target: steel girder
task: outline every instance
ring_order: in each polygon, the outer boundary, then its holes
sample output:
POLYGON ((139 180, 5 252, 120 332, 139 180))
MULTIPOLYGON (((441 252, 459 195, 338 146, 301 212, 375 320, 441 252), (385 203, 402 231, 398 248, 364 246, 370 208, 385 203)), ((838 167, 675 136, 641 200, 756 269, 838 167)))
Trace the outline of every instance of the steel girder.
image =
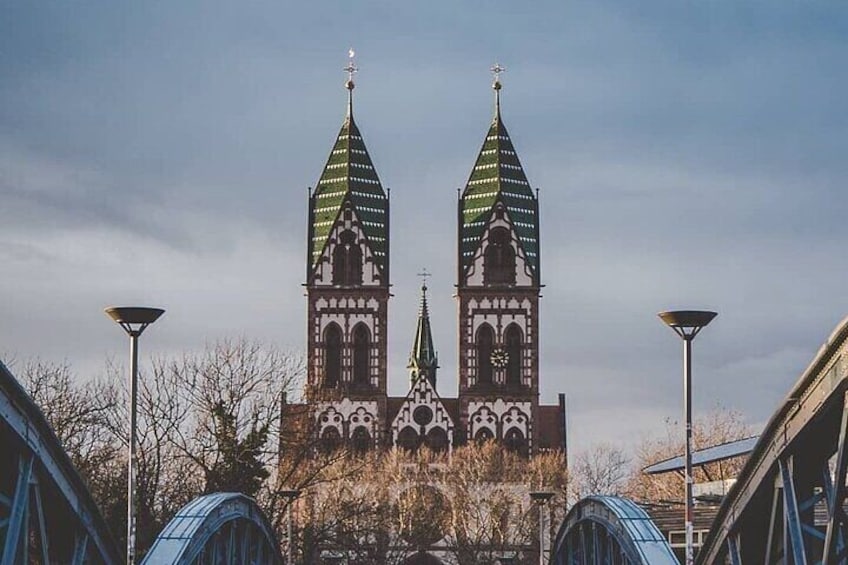
POLYGON ((41 412, 4 365, 0 363, 0 467, 0 565, 10 565, 24 563, 117 564, 123 560, 91 496, 41 412))
POLYGON ((557 565, 677 565, 678 561, 665 539, 645 511, 630 500, 612 496, 590 496, 579 501, 567 514, 555 539, 551 562, 557 565))
POLYGON ((280 549, 270 525, 262 512, 253 499, 238 493, 214 493, 197 498, 182 508, 157 537, 141 565, 247 565, 282 564, 280 549))
POLYGON ((847 318, 838 325, 767 425, 744 467, 720 508, 710 533, 698 555, 698 563, 707 564, 717 563, 783 565, 848 564, 848 520, 844 508, 846 501, 846 472, 848 468, 848 395, 848 351, 846 345, 848 322, 847 318))

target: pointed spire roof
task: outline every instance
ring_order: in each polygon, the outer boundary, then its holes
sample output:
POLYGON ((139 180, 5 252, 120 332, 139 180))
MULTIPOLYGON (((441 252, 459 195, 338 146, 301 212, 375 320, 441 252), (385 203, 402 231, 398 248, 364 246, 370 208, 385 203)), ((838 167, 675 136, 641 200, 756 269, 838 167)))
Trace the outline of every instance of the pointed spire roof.
POLYGON ((434 346, 429 317, 429 313, 427 299, 427 287, 425 282, 421 288, 421 294, 418 318, 415 337, 409 361, 408 368, 416 370, 418 374, 426 372, 432 383, 435 383, 435 376, 438 365, 438 361, 434 346))
POLYGON ((387 261, 388 200, 353 116, 353 84, 352 76, 356 69, 352 64, 345 69, 351 75, 345 86, 348 91, 347 111, 345 119, 318 183, 312 193, 313 203, 312 213, 311 266, 315 267, 326 245, 334 225, 347 201, 351 203, 365 233, 376 264, 381 271, 385 273, 387 261))
POLYGON ((493 86, 495 97, 495 110, 493 120, 461 198, 460 259, 463 270, 468 268, 478 247, 496 203, 500 201, 506 206, 508 216, 512 223, 522 247, 534 272, 538 272, 538 225, 536 196, 527 179, 517 153, 501 117, 500 100, 501 84, 497 76, 504 69, 497 64, 492 70, 497 74, 493 86))

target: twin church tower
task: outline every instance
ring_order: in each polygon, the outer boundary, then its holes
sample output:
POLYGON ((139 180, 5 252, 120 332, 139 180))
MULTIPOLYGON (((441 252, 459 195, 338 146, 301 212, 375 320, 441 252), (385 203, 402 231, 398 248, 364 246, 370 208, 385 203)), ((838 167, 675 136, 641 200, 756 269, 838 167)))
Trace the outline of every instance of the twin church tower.
POLYGON ((456 247, 459 355, 459 395, 445 398, 437 392, 437 360, 429 318, 426 284, 422 286, 418 320, 408 366, 411 385, 406 397, 388 397, 387 327, 390 292, 390 204, 353 115, 354 65, 349 66, 347 115, 320 178, 309 198, 306 287, 308 299, 307 333, 308 361, 307 400, 319 441, 328 448, 345 443, 357 451, 395 446, 413 450, 423 445, 435 450, 447 450, 472 441, 495 440, 524 455, 565 446, 564 399, 554 406, 539 406, 538 316, 541 284, 538 203, 501 117, 499 65, 494 66, 495 114, 474 167, 457 203, 458 242, 456 247))

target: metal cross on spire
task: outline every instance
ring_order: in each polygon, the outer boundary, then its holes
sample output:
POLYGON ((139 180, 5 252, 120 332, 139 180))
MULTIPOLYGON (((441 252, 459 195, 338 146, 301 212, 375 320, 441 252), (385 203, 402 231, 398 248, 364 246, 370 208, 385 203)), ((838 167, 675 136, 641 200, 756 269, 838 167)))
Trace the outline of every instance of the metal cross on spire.
POLYGON ((347 66, 342 69, 348 73, 348 80, 346 81, 345 86, 348 91, 348 100, 347 115, 348 119, 352 119, 352 92, 355 86, 353 79, 353 75, 359 71, 354 62, 355 52, 351 46, 348 53, 349 61, 347 66))
POLYGON ((351 88, 353 85, 353 75, 360 70, 356 66, 354 61, 355 53, 354 49, 350 48, 348 53, 349 61, 347 66, 342 69, 348 73, 348 88, 351 88))
POLYGON ((417 276, 421 277, 422 281, 422 286, 426 291, 427 285, 426 287, 427 278, 431 277, 433 275, 425 268, 423 268, 421 272, 417 273, 417 276))
POLYGON ((490 69, 495 77, 492 86, 495 92, 495 119, 499 119, 500 113, 500 91, 502 87, 500 80, 500 74, 506 70, 505 68, 498 63, 495 63, 490 69))
POLYGON ((507 69, 498 63, 495 63, 490 69, 494 76, 495 83, 499 83, 500 74, 504 72, 507 69))

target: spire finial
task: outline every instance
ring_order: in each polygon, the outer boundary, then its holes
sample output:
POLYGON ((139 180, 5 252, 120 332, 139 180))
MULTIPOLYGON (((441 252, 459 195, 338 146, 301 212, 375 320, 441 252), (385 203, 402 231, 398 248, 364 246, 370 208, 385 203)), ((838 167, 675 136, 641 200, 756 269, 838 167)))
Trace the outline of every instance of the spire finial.
POLYGON ((504 72, 506 68, 496 62, 490 69, 494 76, 494 81, 492 87, 495 92, 495 96, 496 116, 499 116, 500 112, 500 91, 502 87, 500 80, 500 74, 504 72))
POLYGON ((345 84, 345 86, 348 91, 348 117, 352 117, 352 92, 355 86, 353 79, 354 74, 359 70, 354 61, 355 53, 354 49, 351 47, 348 53, 349 61, 347 66, 342 69, 348 73, 348 79, 345 84))
POLYGON ((417 273, 417 276, 421 277, 422 281, 422 292, 426 293, 427 287, 426 283, 427 279, 428 278, 432 276, 432 274, 425 268, 423 268, 421 272, 417 273))

